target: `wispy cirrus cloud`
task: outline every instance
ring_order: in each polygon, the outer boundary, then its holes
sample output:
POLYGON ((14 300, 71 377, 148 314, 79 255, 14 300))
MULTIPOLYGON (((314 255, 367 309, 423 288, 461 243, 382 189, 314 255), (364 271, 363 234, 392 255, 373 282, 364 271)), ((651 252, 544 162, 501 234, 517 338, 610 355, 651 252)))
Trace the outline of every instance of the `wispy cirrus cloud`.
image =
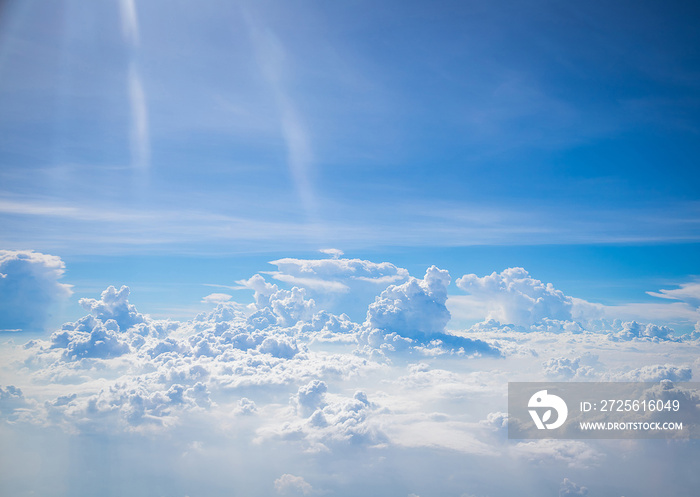
MULTIPOLYGON (((521 209, 499 206, 452 205, 450 209, 420 202, 403 206, 378 204, 374 210, 367 206, 350 207, 338 201, 326 202, 332 206, 322 224, 282 215, 283 207, 273 198, 266 200, 264 210, 247 208, 246 213, 231 214, 207 202, 182 204, 179 198, 154 198, 132 207, 105 201, 99 202, 13 195, 0 196, 0 226, 4 227, 6 242, 21 248, 28 246, 47 247, 66 246, 66 241, 73 240, 70 250, 91 250, 98 253, 115 245, 150 248, 154 243, 173 251, 197 247, 206 251, 218 251, 222 243, 235 243, 241 248, 253 241, 263 243, 267 249, 294 246, 305 249, 317 249, 321 238, 333 239, 335 244, 348 248, 389 245, 399 245, 412 247, 441 246, 507 245, 653 243, 686 243, 700 240, 700 225, 677 222, 682 212, 689 216, 697 210, 697 206, 680 203, 668 208, 666 216, 660 213, 661 207, 652 209, 645 215, 643 211, 625 212, 604 211, 588 213, 592 219, 572 221, 567 212, 559 213, 537 208, 521 209), (57 218, 61 220, 61 232, 47 229, 57 218), (632 221, 640 217, 647 219, 643 223, 632 221), (491 222, 478 219, 480 214, 491 222)), ((235 201, 243 206, 252 205, 253 200, 243 197, 235 201)), ((289 276, 280 273, 279 277, 290 281, 289 276)), ((666 296, 681 296, 678 291, 666 296)))
POLYGON ((243 10, 244 18, 247 24, 257 63, 277 107, 281 132, 287 149, 287 164, 298 195, 309 219, 313 222, 317 221, 319 216, 318 207, 311 179, 311 170, 313 163, 313 153, 308 129, 288 87, 291 57, 272 29, 261 22, 251 10, 243 10))

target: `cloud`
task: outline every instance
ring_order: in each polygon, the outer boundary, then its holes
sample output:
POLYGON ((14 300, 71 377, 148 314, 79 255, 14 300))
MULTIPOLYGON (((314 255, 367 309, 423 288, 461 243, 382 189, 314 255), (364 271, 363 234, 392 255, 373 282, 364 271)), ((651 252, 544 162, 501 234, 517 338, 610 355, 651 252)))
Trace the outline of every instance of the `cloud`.
POLYGON ((296 394, 290 397, 289 407, 275 409, 264 425, 257 431, 259 442, 268 441, 284 442, 298 444, 308 453, 323 453, 328 454, 345 452, 351 447, 378 447, 386 443, 388 439, 381 426, 381 418, 386 409, 371 401, 365 391, 357 390, 352 397, 330 392, 325 381, 313 380, 299 388, 296 394))
POLYGON ((588 489, 573 482, 565 477, 560 486, 559 497, 582 497, 588 495, 588 489))
POLYGON ((427 270, 422 280, 411 277, 407 282, 401 285, 392 285, 382 292, 368 308, 366 321, 369 326, 389 333, 394 332, 404 337, 422 339, 443 332, 447 323, 450 319, 450 314, 445 305, 450 277, 448 272, 433 266, 427 270))
POLYGON ((333 248, 329 248, 327 249, 321 249, 320 252, 329 255, 334 259, 339 259, 344 253, 342 250, 333 248))
POLYGON ((55 332, 51 337, 53 348, 65 348, 64 357, 70 360, 78 360, 82 358, 110 358, 120 356, 130 351, 129 345, 120 334, 120 329, 118 324, 114 319, 110 319, 105 322, 83 320, 71 331, 64 329, 59 332, 55 332), (88 326, 94 325, 90 331, 80 331, 86 323, 88 326))
POLYGON ((318 259, 314 260, 286 258, 269 262, 278 267, 278 271, 270 273, 274 278, 287 283, 339 292, 346 292, 351 289, 351 285, 359 286, 360 282, 384 286, 408 279, 408 271, 387 262, 377 263, 365 260, 355 259, 341 259, 342 252, 329 249, 332 259, 318 259))
POLYGON ((639 323, 635 321, 621 323, 621 330, 616 333, 616 336, 621 339, 627 340, 636 339, 642 339, 646 338, 651 339, 667 339, 672 337, 674 333, 672 329, 665 326, 661 326, 651 323, 639 323))
POLYGON ((135 0, 120 0, 119 4, 120 6, 120 12, 122 20, 122 27, 124 40, 130 45, 134 46, 138 45, 139 39, 139 30, 136 9, 135 0))
POLYGON ((467 274, 456 280, 456 285, 470 294, 470 305, 483 309, 486 313, 485 319, 492 319, 505 324, 514 324, 520 326, 528 326, 536 323, 546 318, 565 321, 573 319, 574 300, 555 289, 550 283, 544 284, 539 280, 532 278, 526 270, 518 267, 505 269, 500 273, 494 272, 490 275, 479 277, 475 274, 467 274))
POLYGON ((521 457, 539 464, 544 464, 554 462, 561 462, 572 468, 588 468, 596 466, 599 464, 604 455, 587 443, 575 440, 567 440, 543 439, 534 441, 517 443, 511 450, 514 455, 521 457))
POLYGON ((104 321, 114 319, 121 329, 127 329, 139 323, 144 323, 144 316, 136 311, 135 307, 128 302, 130 290, 128 286, 122 286, 118 292, 114 286, 110 286, 102 292, 100 300, 85 298, 79 300, 80 305, 98 319, 104 321))
POLYGON ((251 415, 257 412, 257 408, 255 402, 247 398, 244 397, 239 400, 237 407, 234 412, 238 414, 245 415, 251 415))
POLYGON ((695 308, 700 308, 700 282, 695 281, 695 282, 681 284, 679 288, 675 289, 662 289, 657 292, 647 292, 647 294, 655 297, 673 300, 679 300, 695 308))
POLYGON ((642 367, 619 373, 608 373, 605 377, 613 381, 659 382, 663 380, 677 381, 682 382, 691 380, 693 374, 691 368, 686 366, 676 366, 668 364, 663 365, 657 364, 642 367))
POLYGON ((236 282, 254 291, 255 304, 258 310, 250 319, 257 319, 270 324, 291 325, 303 320, 310 320, 316 305, 314 300, 305 300, 306 292, 303 288, 294 287, 289 291, 280 289, 275 285, 267 283, 262 276, 258 274, 247 280, 243 280, 236 282))
POLYGON ((482 277, 470 273, 456 280, 456 285, 470 294, 465 296, 451 296, 446 304, 460 322, 472 322, 482 320, 500 325, 511 325, 523 331, 556 331, 565 332, 602 331, 616 334, 620 340, 655 338, 661 340, 674 339, 674 330, 666 324, 687 328, 700 319, 700 311, 694 307, 696 286, 689 284, 675 290, 663 290, 660 294, 647 292, 651 295, 667 299, 686 299, 682 302, 664 303, 629 303, 614 305, 605 305, 566 295, 552 285, 533 278, 525 269, 516 267, 482 277))
POLYGON ((217 304, 228 301, 233 297, 229 294, 217 293, 212 293, 202 298, 202 302, 208 304, 212 303, 217 304))
POLYGON ((368 308, 364 325, 358 336, 358 341, 361 351, 377 357, 387 352, 403 351, 412 348, 430 355, 438 355, 446 353, 498 355, 498 350, 485 342, 453 334, 445 333, 445 327, 450 319, 450 313, 445 305, 447 298, 447 288, 450 282, 449 272, 433 266, 427 270, 422 281, 411 276, 408 281, 400 285, 392 285, 382 292, 368 308))
POLYGON ((32 406, 25 398, 21 389, 13 385, 9 385, 4 388, 0 385, 0 419, 4 419, 12 421, 17 420, 20 416, 22 410, 32 406))
POLYGON ((342 252, 330 250, 331 259, 306 259, 284 258, 269 262, 276 266, 278 270, 267 273, 278 281, 303 288, 323 309, 347 314, 355 319, 359 319, 364 316, 367 307, 381 291, 389 285, 406 281, 409 276, 408 271, 388 262, 376 263, 368 260, 341 258, 342 252))
MULTIPOLYGON (((110 439, 151 440, 156 433, 167 450, 198 465, 248 461, 247 471, 260 471, 258 455, 264 454, 267 487, 249 495, 266 495, 276 480, 275 491, 289 495, 320 492, 295 481, 295 463, 303 453, 305 477, 334 489, 343 485, 335 477, 374 484, 389 468, 384 460, 437 484, 445 477, 440 467, 452 467, 456 453, 467 469, 454 486, 469 482, 481 489, 476 496, 493 489, 493 462, 531 472, 556 471, 560 480, 567 468, 584 468, 596 476, 603 460, 625 465, 618 446, 567 440, 525 442, 507 441, 507 382, 558 379, 649 381, 691 379, 699 345, 693 340, 677 340, 660 328, 620 321, 608 324, 604 332, 592 332, 576 322, 544 318, 527 327, 489 322, 450 335, 445 330, 449 273, 431 266, 422 278, 388 286, 367 309, 364 323, 322 309, 298 287, 285 291, 258 274, 239 283, 254 292, 254 304, 245 305, 229 300, 187 322, 163 321, 141 313, 129 301, 129 288, 108 287, 99 298, 81 301, 89 314, 63 326, 47 340, 36 339, 25 344, 0 346, 5 388, 0 389, 0 410, 4 429, 33 431, 46 426, 67 434, 99 434, 110 439), (339 460, 347 464, 348 472, 337 469, 339 460), (668 364, 655 364, 660 356, 668 359, 668 364), (426 460, 435 464, 422 472, 426 460), (493 357, 497 350, 506 358, 493 357)), ((399 492, 425 491, 409 480, 399 492)))
POLYGON ((575 377, 582 378, 593 376, 594 372, 590 366, 580 365, 581 357, 570 358, 562 357, 555 358, 551 358, 543 363, 544 372, 549 377, 566 379, 570 379, 575 377))
POLYGON ((274 485, 276 492, 282 495, 309 495, 313 490, 312 486, 301 477, 290 474, 284 474, 274 481, 274 485))
POLYGON ((32 251, 16 251, 0 250, 0 329, 41 330, 50 316, 54 306, 66 300, 72 294, 71 285, 60 283, 65 271, 65 264, 59 257, 32 251))
POLYGON ((326 405, 324 397, 328 389, 325 382, 318 380, 314 380, 304 386, 300 387, 295 398, 293 399, 297 407, 297 412, 301 415, 307 417, 316 411, 326 405))

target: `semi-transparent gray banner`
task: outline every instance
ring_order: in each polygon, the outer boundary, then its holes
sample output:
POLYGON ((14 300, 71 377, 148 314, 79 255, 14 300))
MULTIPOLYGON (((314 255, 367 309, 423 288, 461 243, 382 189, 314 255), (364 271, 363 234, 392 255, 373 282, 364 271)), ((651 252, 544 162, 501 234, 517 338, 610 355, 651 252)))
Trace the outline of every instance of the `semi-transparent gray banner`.
POLYGON ((548 438, 567 439, 700 438, 700 383, 673 383, 668 380, 659 383, 593 382, 510 382, 508 398, 508 434, 511 439, 533 439, 548 438))

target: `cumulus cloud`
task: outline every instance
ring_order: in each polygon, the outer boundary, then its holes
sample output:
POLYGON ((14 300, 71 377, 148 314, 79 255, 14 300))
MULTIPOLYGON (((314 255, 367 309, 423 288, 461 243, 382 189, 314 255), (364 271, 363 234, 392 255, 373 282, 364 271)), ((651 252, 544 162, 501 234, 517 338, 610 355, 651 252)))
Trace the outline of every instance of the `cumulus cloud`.
POLYGON ((31 406, 25 398, 21 389, 13 385, 9 385, 4 388, 0 385, 0 419, 6 419, 12 421, 18 419, 21 410, 31 406))
POLYGON ((330 256, 334 259, 337 259, 341 257, 344 253, 342 250, 333 248, 329 248, 325 249, 321 249, 320 252, 330 256))
POLYGON ((634 369, 625 372, 615 373, 608 373, 605 378, 616 381, 659 382, 663 380, 678 381, 682 382, 691 380, 693 374, 691 368, 686 366, 676 366, 668 364, 657 364, 634 369))
POLYGON ((311 485, 302 477, 289 474, 284 474, 274 481, 274 485, 276 492, 282 495, 309 495, 313 489, 311 485))
POLYGON ((257 413, 257 408, 255 402, 249 399, 244 397, 239 400, 237 407, 234 411, 238 414, 245 415, 251 415, 257 413))
POLYGON ((408 271, 388 262, 375 262, 353 258, 341 258, 342 252, 332 250, 327 254, 333 257, 329 259, 305 259, 285 258, 270 262, 277 267, 276 271, 266 272, 275 280, 305 289, 308 296, 314 299, 321 308, 333 312, 344 313, 358 320, 364 317, 367 307, 381 291, 389 285, 406 281, 409 276, 408 271))
POLYGON ((588 489, 575 483, 567 478, 564 478, 560 486, 559 497, 582 497, 588 495, 588 489))
POLYGON ((433 266, 427 270, 423 279, 412 278, 400 285, 392 285, 382 292, 368 308, 363 330, 358 334, 358 340, 361 346, 368 351, 392 352, 405 350, 411 347, 418 347, 428 354, 438 354, 459 351, 463 354, 481 353, 498 354, 497 350, 484 342, 452 334, 445 333, 445 327, 450 319, 450 313, 446 306, 447 288, 450 282, 449 272, 433 266))
MULTIPOLYGON (((139 312, 129 301, 129 288, 108 287, 99 298, 80 301, 89 314, 63 326, 47 339, 37 339, 22 345, 0 347, 6 377, 0 390, 0 417, 6 426, 55 426, 67 433, 101 433, 116 438, 126 431, 136 441, 141 433, 157 432, 162 440, 191 436, 180 444, 188 459, 202 457, 205 451, 191 451, 201 441, 219 457, 223 445, 235 461, 254 450, 270 454, 268 479, 256 496, 276 490, 280 494, 320 493, 289 468, 299 467, 272 460, 280 454, 291 454, 292 462, 303 452, 307 468, 317 468, 325 487, 331 485, 326 462, 347 461, 353 468, 376 467, 378 473, 387 470, 382 461, 394 458, 443 459, 449 464, 456 450, 471 472, 463 476, 486 490, 492 474, 487 469, 495 460, 533 471, 546 467, 560 473, 568 468, 586 468, 594 473, 601 460, 618 461, 616 447, 568 440, 507 441, 506 382, 593 378, 631 381, 690 380, 700 345, 692 339, 676 340, 668 328, 631 321, 607 323, 603 332, 592 333, 582 321, 548 316, 535 302, 540 296, 566 307, 566 300, 546 285, 522 284, 514 301, 531 316, 516 325, 487 320, 465 331, 444 331, 450 315, 446 305, 450 275, 433 266, 422 277, 388 285, 367 308, 364 321, 323 309, 303 288, 282 289, 258 274, 240 283, 254 292, 254 304, 246 305, 210 298, 215 308, 185 322, 158 320, 139 312), (532 308, 522 304, 530 296, 532 308), (499 350, 506 360, 492 355, 499 350), (655 364, 661 356, 668 364, 655 364)), ((583 488, 571 482, 564 495, 579 495, 583 488)), ((416 488, 409 484, 398 490, 406 495, 416 488)))
POLYGON ((117 357, 129 352, 130 348, 128 344, 120 334, 120 328, 116 321, 109 318, 106 322, 96 321, 92 322, 94 325, 90 331, 81 331, 82 325, 91 321, 84 320, 72 330, 64 329, 53 334, 51 338, 52 347, 65 349, 64 355, 67 359, 76 360, 82 358, 108 358, 117 357))
POLYGON ((520 326, 529 326, 539 322, 545 318, 566 321, 573 320, 574 301, 562 292, 554 288, 551 283, 544 284, 539 280, 532 278, 526 270, 518 267, 505 269, 500 273, 494 272, 490 275, 480 277, 475 274, 468 274, 457 279, 456 285, 470 294, 469 304, 483 309, 486 313, 485 319, 492 319, 504 324, 512 324, 520 326))
POLYGON ((318 380, 314 380, 304 386, 300 387, 294 400, 297 407, 297 412, 303 416, 309 416, 317 410, 325 406, 325 395, 327 391, 327 386, 325 382, 318 380))
POLYGON ((428 336, 443 332, 447 323, 450 319, 450 314, 445 305, 447 298, 447 288, 450 282, 449 272, 433 266, 427 270, 422 280, 412 277, 405 283, 401 285, 392 285, 382 292, 368 308, 366 322, 370 327, 396 333, 405 337, 423 339, 428 336))
POLYGON ((617 338, 625 340, 640 339, 648 338, 649 339, 665 339, 672 338, 675 332, 670 328, 665 326, 661 326, 651 323, 639 323, 635 321, 630 322, 625 322, 621 323, 621 328, 616 334, 617 338))
POLYGON ((575 440, 566 440, 545 439, 527 442, 521 442, 517 444, 511 449, 513 454, 534 462, 542 463, 547 461, 552 462, 554 461, 563 463, 572 468, 588 468, 599 464, 604 455, 589 444, 575 440))
POLYGON ((59 257, 32 251, 18 251, 0 250, 0 329, 23 330, 41 330, 51 313, 53 306, 64 301, 72 294, 71 285, 58 282, 65 273, 65 264, 59 257))
POLYGON ((595 373, 592 367, 581 364, 581 357, 568 358, 566 357, 556 357, 548 360, 543 363, 543 367, 545 374, 549 377, 564 379, 592 377, 595 373))
POLYGON ((134 306, 128 303, 128 299, 130 292, 129 286, 122 286, 118 292, 114 286, 110 286, 102 292, 100 300, 85 298, 79 300, 80 305, 98 319, 104 321, 112 319, 118 324, 121 329, 127 329, 136 324, 144 322, 144 316, 137 312, 134 306))
POLYGON ((268 283, 258 274, 247 280, 237 282, 245 287, 254 290, 255 305, 257 309, 256 317, 271 324, 292 325, 302 320, 311 320, 316 306, 314 299, 306 299, 306 291, 302 288, 294 287, 290 290, 279 289, 277 285, 268 283))

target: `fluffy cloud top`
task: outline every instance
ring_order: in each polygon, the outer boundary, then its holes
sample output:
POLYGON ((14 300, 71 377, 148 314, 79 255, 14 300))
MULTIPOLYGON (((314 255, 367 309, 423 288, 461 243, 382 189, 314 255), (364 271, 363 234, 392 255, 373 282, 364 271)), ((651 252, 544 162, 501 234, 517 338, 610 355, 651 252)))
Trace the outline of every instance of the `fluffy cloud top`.
POLYGON ((574 300, 555 288, 550 283, 544 284, 539 280, 532 278, 524 268, 515 267, 506 269, 499 273, 494 272, 490 275, 479 277, 475 274, 467 274, 456 280, 456 285, 470 294, 475 304, 484 306, 487 313, 486 319, 492 319, 505 324, 512 324, 520 326, 529 326, 539 322, 546 318, 555 320, 568 321, 573 319, 572 311, 574 306, 574 300))
POLYGON ((628 371, 623 373, 611 374, 607 375, 614 381, 626 381, 649 382, 659 382, 663 380, 678 381, 690 381, 692 377, 692 368, 685 366, 676 366, 668 364, 662 365, 659 364, 646 366, 628 371))
POLYGON ((65 264, 59 257, 32 251, 16 251, 0 250, 0 329, 38 330, 42 328, 50 314, 52 306, 65 300, 72 294, 71 286, 59 282, 65 271, 65 264))
POLYGON ((368 308, 366 321, 370 327, 396 333, 405 337, 423 339, 431 335, 442 333, 447 323, 450 319, 450 313, 445 305, 447 298, 447 288, 450 282, 449 272, 433 266, 427 270, 422 280, 411 277, 406 283, 399 285, 392 285, 382 292, 368 308))
POLYGON ((560 486, 559 497, 582 497, 588 495, 588 489, 575 483, 567 478, 564 478, 560 486))
MULTIPOLYGON (((462 477, 488 489, 484 469, 498 463, 531 470, 543 464, 560 472, 570 467, 596 471, 601 461, 618 461, 616 450, 604 445, 563 440, 507 441, 506 381, 582 380, 683 381, 691 379, 699 345, 692 338, 677 340, 665 327, 618 321, 595 333, 584 324, 544 316, 526 328, 491 321, 461 332, 444 332, 450 316, 446 306, 450 275, 433 266, 422 277, 387 286, 367 309, 364 322, 322 310, 303 288, 282 289, 257 275, 240 283, 255 292, 253 305, 220 300, 214 309, 186 322, 159 321, 140 313, 129 301, 129 288, 108 287, 99 298, 80 301, 89 314, 63 326, 46 340, 37 339, 11 348, 3 373, 15 369, 0 386, 0 417, 5 427, 32 430, 50 426, 64 433, 97 433, 117 439, 125 433, 135 443, 157 432, 165 442, 185 437, 187 452, 172 457, 194 459, 219 452, 224 444, 233 460, 244 461, 251 452, 265 453, 263 488, 248 495, 324 493, 350 481, 358 481, 354 468, 375 467, 378 474, 387 470, 382 462, 406 456, 406 447, 421 460, 451 456, 442 449, 459 450, 471 473, 462 477), (338 461, 349 462, 350 471, 339 484, 326 462, 338 468, 338 461), (293 462, 272 467, 276 456, 287 453, 293 462), (660 355, 670 364, 654 365, 660 355), (294 465, 302 453, 304 464, 294 465), (314 482, 314 488, 300 474, 314 482)), ((498 289, 529 314, 547 314, 538 297, 567 308, 567 297, 531 279, 517 290, 498 289)), ((585 495, 585 489, 565 479, 560 495, 585 495)), ((509 276, 514 280, 529 280, 526 272, 509 276)), ((403 496, 416 488, 405 485, 403 496)), ((510 496, 518 489, 501 489, 510 496)), ((530 494, 543 495, 540 486, 530 494)))
POLYGON ((102 321, 113 320, 118 324, 121 329, 127 329, 136 324, 144 322, 144 316, 137 312, 135 307, 128 302, 130 290, 128 286, 122 286, 118 292, 114 286, 110 286, 102 292, 100 300, 84 298, 79 301, 80 305, 98 319, 102 321))
POLYGON ((312 486, 301 477, 290 474, 284 474, 274 481, 275 490, 282 495, 309 495, 312 491, 312 486))
POLYGON ((254 317, 263 321, 273 320, 269 324, 292 325, 302 320, 311 320, 316 305, 313 299, 305 300, 306 292, 303 288, 294 287, 290 290, 279 289, 277 285, 267 283, 261 275, 257 274, 247 280, 243 280, 238 283, 254 291, 255 304, 258 310, 254 317))

